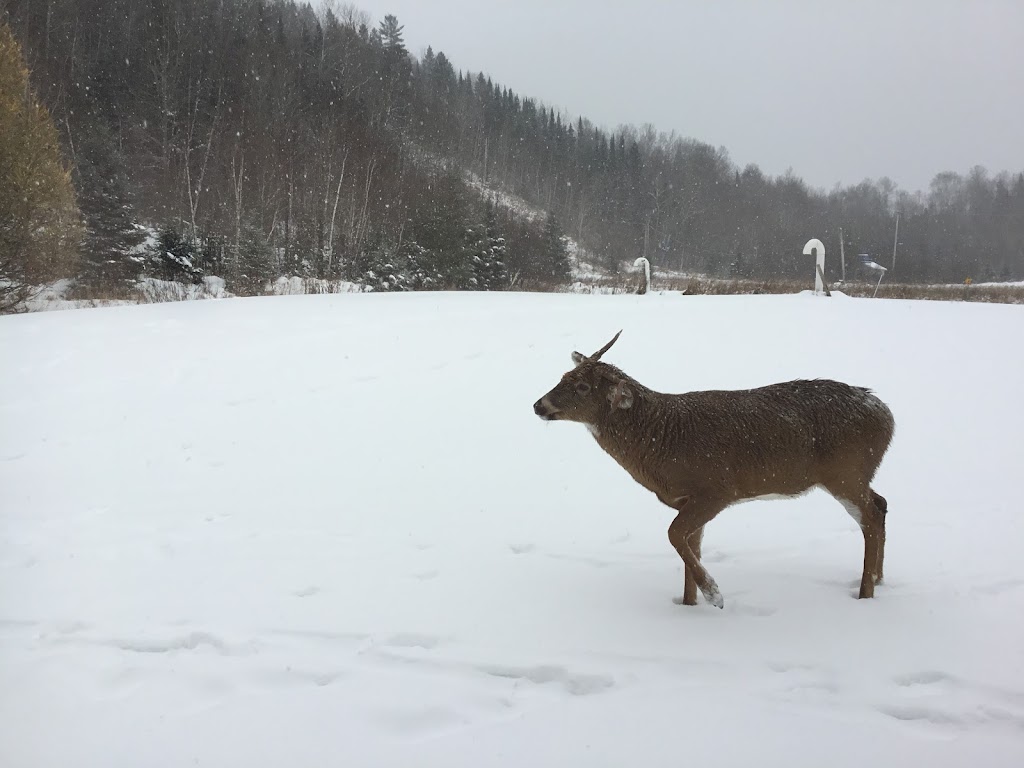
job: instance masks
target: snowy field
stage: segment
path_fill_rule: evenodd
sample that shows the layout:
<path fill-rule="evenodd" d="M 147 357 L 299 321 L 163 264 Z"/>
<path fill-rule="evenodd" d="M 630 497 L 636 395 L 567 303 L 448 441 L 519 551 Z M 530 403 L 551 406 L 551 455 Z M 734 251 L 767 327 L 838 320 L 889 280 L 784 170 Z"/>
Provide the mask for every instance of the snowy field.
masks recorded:
<path fill-rule="evenodd" d="M 425 766 L 1024 766 L 1024 525 L 1019 484 L 1024 460 L 1024 307 L 786 296 L 603 296 L 428 294 L 233 299 L 0 317 L 0 764 L 6 768 Z M 625 331 L 606 359 L 656 389 L 744 388 L 797 377 L 831 377 L 874 388 L 896 413 L 896 437 L 875 484 L 889 502 L 886 582 L 871 602 L 853 599 L 861 570 L 862 537 L 840 505 L 820 492 L 795 501 L 757 502 L 730 509 L 708 527 L 703 559 L 724 593 L 725 608 L 676 606 L 684 572 L 664 533 L 673 514 L 620 470 L 579 424 L 540 422 L 531 406 L 570 366 L 570 351 L 593 352 L 622 327 Z"/>

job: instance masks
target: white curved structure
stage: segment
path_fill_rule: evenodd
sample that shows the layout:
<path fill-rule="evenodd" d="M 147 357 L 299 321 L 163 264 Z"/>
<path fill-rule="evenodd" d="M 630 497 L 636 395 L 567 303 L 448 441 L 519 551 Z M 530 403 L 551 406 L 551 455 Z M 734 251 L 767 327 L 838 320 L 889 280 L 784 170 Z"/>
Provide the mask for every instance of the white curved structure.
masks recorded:
<path fill-rule="evenodd" d="M 642 293 L 646 294 L 650 291 L 651 285 L 651 269 L 649 260 L 645 257 L 638 257 L 634 263 L 634 267 L 643 267 L 644 271 L 644 285 Z"/>
<path fill-rule="evenodd" d="M 811 239 L 805 245 L 803 251 L 803 255 L 812 255 L 816 252 L 815 279 L 815 294 L 824 294 L 824 285 L 823 281 L 824 269 L 824 247 L 822 242 L 818 239 Z"/>

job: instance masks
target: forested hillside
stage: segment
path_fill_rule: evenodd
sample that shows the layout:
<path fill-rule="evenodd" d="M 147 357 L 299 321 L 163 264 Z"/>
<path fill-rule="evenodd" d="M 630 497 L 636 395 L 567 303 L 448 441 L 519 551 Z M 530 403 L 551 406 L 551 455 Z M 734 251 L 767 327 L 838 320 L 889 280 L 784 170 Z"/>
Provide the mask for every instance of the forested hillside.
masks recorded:
<path fill-rule="evenodd" d="M 511 284 L 556 286 L 569 278 L 562 232 L 572 235 L 610 271 L 644 253 L 657 265 L 710 274 L 784 278 L 806 270 L 800 247 L 813 236 L 836 248 L 841 226 L 849 253 L 867 252 L 890 266 L 896 216 L 900 216 L 898 259 L 890 277 L 907 282 L 1024 278 L 1024 176 L 1019 169 L 994 175 L 981 168 L 937 174 L 928 191 L 909 193 L 883 179 L 828 191 L 812 190 L 796 176 L 768 177 L 755 166 L 737 167 L 725 151 L 650 127 L 607 129 L 560 113 L 481 74 L 463 72 L 439 50 L 413 56 L 404 43 L 401 22 L 391 16 L 376 25 L 356 8 L 332 9 L 288 0 L 0 0 L 0 12 L 21 45 L 33 88 L 54 118 L 85 226 L 79 276 L 100 283 L 135 279 L 142 271 L 174 279 L 193 279 L 204 273 L 224 276 L 236 291 L 254 290 L 277 274 L 353 279 L 380 289 L 505 288 Z M 548 216 L 526 221 L 466 184 L 469 172 L 494 189 L 517 193 Z M 144 245 L 140 223 L 160 232 Z"/>

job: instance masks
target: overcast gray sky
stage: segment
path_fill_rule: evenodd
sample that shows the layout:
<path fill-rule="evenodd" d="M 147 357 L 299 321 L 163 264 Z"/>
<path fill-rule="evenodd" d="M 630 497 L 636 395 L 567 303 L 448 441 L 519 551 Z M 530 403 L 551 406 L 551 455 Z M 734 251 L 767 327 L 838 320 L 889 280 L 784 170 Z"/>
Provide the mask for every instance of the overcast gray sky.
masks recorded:
<path fill-rule="evenodd" d="M 791 169 L 814 186 L 829 187 L 887 175 L 906 190 L 926 189 L 934 174 L 945 169 L 965 172 L 977 164 L 997 170 L 1024 171 L 1024 0 L 862 0 L 855 2 L 768 0 L 747 2 L 667 0 L 354 0 L 353 5 L 370 13 L 375 23 L 391 12 L 405 25 L 405 40 L 411 51 L 420 55 L 428 44 L 448 55 L 457 69 L 485 72 L 517 92 L 613 129 L 621 123 L 645 124 L 727 148 L 737 165 L 755 162 L 772 175 Z"/>

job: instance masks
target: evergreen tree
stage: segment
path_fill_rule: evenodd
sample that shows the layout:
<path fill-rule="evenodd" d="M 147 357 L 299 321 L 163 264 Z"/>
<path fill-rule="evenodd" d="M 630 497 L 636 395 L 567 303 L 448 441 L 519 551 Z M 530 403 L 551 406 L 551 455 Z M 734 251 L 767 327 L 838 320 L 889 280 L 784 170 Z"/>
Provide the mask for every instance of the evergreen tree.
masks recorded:
<path fill-rule="evenodd" d="M 415 228 L 415 241 L 429 252 L 429 261 L 432 271 L 440 276 L 442 287 L 456 289 L 470 288 L 473 275 L 472 249 L 474 234 L 470 221 L 468 192 L 461 178 L 455 172 L 449 172 L 436 179 L 425 209 L 419 212 L 419 222 Z"/>
<path fill-rule="evenodd" d="M 168 225 L 160 230 L 154 249 L 149 256 L 155 274 L 158 278 L 170 281 L 199 282 L 204 274 L 199 266 L 201 252 L 195 241 Z"/>
<path fill-rule="evenodd" d="M 486 269 L 487 259 L 487 242 L 486 229 L 483 224 L 477 224 L 468 228 L 466 232 L 466 244 L 465 248 L 470 264 L 470 274 L 465 287 L 470 290 L 484 290 L 482 278 Z"/>
<path fill-rule="evenodd" d="M 404 276 L 402 290 L 435 290 L 443 286 L 443 277 L 437 270 L 434 264 L 429 251 L 414 240 L 408 239 L 402 245 L 399 252 L 399 261 L 402 267 Z"/>
<path fill-rule="evenodd" d="M 84 278 L 95 283 L 137 280 L 144 261 L 135 252 L 142 240 L 140 232 L 134 225 L 134 212 L 125 160 L 115 144 L 105 121 L 95 121 L 84 134 L 77 148 L 76 180 L 80 191 L 79 202 L 86 228 L 83 249 L 82 273 Z"/>
<path fill-rule="evenodd" d="M 229 265 L 227 273 L 230 278 L 228 284 L 230 289 L 242 294 L 255 295 L 263 293 L 265 285 L 276 276 L 278 272 L 274 250 L 262 231 L 246 221 L 241 228 L 239 242 L 234 264 Z"/>
<path fill-rule="evenodd" d="M 545 276 L 559 283 L 567 283 L 571 276 L 571 269 L 567 250 L 562 230 L 555 214 L 552 210 L 548 214 L 545 224 L 543 236 L 543 253 L 545 262 L 543 270 Z"/>
<path fill-rule="evenodd" d="M 474 254 L 474 269 L 477 289 L 488 291 L 506 289 L 510 283 L 506 265 L 507 251 L 505 238 L 498 231 L 497 218 L 494 203 L 488 198 L 485 207 L 485 223 L 479 248 Z"/>
<path fill-rule="evenodd" d="M 404 25 L 399 25 L 396 16 L 388 13 L 380 24 L 378 33 L 384 49 L 398 56 L 403 56 L 407 55 L 407 49 L 405 48 L 403 36 Z"/>
<path fill-rule="evenodd" d="M 383 292 L 407 289 L 408 282 L 405 271 L 399 268 L 391 248 L 378 234 L 366 242 L 355 259 L 351 259 L 346 265 L 346 279 L 365 285 L 370 291 Z"/>

